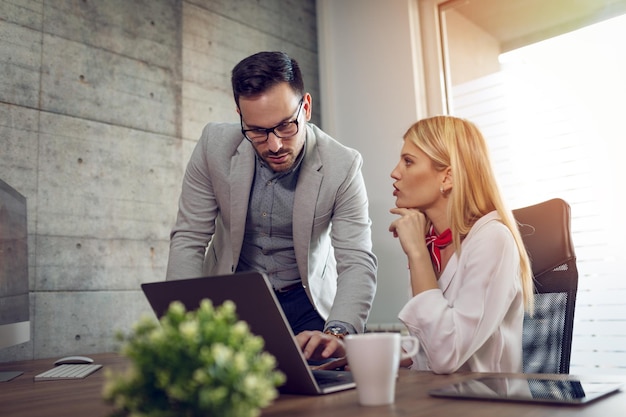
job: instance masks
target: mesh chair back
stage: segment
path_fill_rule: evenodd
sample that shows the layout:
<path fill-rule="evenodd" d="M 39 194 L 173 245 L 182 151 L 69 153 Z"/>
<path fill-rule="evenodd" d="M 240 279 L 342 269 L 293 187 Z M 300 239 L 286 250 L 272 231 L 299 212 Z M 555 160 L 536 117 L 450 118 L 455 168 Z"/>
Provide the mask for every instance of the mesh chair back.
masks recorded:
<path fill-rule="evenodd" d="M 524 320 L 523 341 L 523 372 L 528 373 L 569 373 L 574 315 L 578 278 L 574 248 L 571 237 L 570 222 L 570 207 L 563 199 L 553 199 L 531 206 L 512 210 L 531 261 L 535 284 L 535 308 L 533 317 L 526 315 Z"/>

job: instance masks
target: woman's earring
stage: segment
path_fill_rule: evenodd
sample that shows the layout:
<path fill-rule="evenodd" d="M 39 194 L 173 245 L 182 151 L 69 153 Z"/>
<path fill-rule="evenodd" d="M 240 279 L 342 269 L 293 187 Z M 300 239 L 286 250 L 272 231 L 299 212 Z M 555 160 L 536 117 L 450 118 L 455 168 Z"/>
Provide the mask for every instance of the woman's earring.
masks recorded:
<path fill-rule="evenodd" d="M 443 196 L 445 193 L 445 191 L 443 185 L 441 185 L 440 188 L 440 192 Z"/>

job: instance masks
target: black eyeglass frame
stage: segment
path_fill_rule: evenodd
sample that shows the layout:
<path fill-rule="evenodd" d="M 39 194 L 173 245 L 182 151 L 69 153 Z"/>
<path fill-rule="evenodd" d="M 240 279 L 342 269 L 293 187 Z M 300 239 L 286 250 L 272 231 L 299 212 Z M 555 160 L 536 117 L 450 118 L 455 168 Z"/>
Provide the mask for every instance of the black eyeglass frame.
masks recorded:
<path fill-rule="evenodd" d="M 292 137 L 298 134 L 299 130 L 299 121 L 298 121 L 301 110 L 303 106 L 304 96 L 300 100 L 297 109 L 295 117 L 293 120 L 286 122 L 284 121 L 270 128 L 266 128 L 244 129 L 243 124 L 243 118 L 240 110 L 240 117 L 240 121 L 241 131 L 245 138 L 250 142 L 256 145 L 263 144 L 269 140 L 269 134 L 272 133 L 277 137 L 281 139 L 287 139 Z M 281 136 L 275 129 L 288 124 L 296 124 L 296 131 L 292 134 L 288 136 Z M 265 132 L 265 136 L 266 136 L 264 140 L 254 140 L 248 137 L 247 132 L 251 132 L 249 131 Z"/>

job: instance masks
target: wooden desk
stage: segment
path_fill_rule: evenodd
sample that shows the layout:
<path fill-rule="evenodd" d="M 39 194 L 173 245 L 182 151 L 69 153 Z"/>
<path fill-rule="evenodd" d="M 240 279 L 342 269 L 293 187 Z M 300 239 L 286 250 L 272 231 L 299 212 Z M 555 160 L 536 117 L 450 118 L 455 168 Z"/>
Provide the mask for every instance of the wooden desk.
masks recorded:
<path fill-rule="evenodd" d="M 48 359 L 0 364 L 0 368 L 4 371 L 25 371 L 22 375 L 10 381 L 0 383 L 0 417 L 57 417 L 64 416 L 105 417 L 114 410 L 102 400 L 102 391 L 104 379 L 104 368 L 110 368 L 123 369 L 127 363 L 126 359 L 115 354 L 88 355 L 93 358 L 95 363 L 104 364 L 102 368 L 84 379 L 76 380 L 48 381 L 34 382 L 34 376 L 53 367 L 54 359 Z"/>
<path fill-rule="evenodd" d="M 626 390 L 585 406 L 561 406 L 495 402 L 472 400 L 454 400 L 430 397 L 427 392 L 433 388 L 438 387 L 473 376 L 478 374 L 435 375 L 429 372 L 416 372 L 401 369 L 396 390 L 396 403 L 389 406 L 365 407 L 358 404 L 356 389 L 322 396 L 304 396 L 284 395 L 261 413 L 263 417 L 357 416 L 362 417 L 407 416 L 449 417 L 453 416 L 474 417 L 550 417 L 571 416 L 590 417 L 623 415 L 626 408 Z M 103 401 L 101 395 L 104 378 L 104 368 L 123 369 L 127 363 L 125 359 L 113 354 L 92 355 L 96 362 L 105 365 L 102 369 L 82 380 L 33 382 L 34 375 L 53 367 L 53 359 L 0 364 L 1 370 L 23 370 L 24 374 L 10 382 L 0 383 L 0 417 L 15 417 L 105 417 L 114 409 Z M 626 377 L 612 376 L 612 380 L 626 381 Z"/>
<path fill-rule="evenodd" d="M 542 405 L 519 403 L 509 403 L 493 401 L 449 399 L 431 397 L 427 394 L 430 389 L 447 385 L 474 376 L 486 376 L 490 374 L 471 373 L 448 375 L 436 375 L 429 372 L 418 372 L 401 369 L 396 389 L 396 400 L 394 405 L 369 407 L 359 405 L 356 390 L 352 390 L 319 397 L 284 396 L 262 412 L 263 417 L 280 417 L 295 416 L 300 417 L 323 416 L 347 416 L 370 417 L 400 416 L 407 417 L 451 417 L 455 416 L 470 417 L 534 417 L 587 416 L 592 417 L 624 415 L 626 408 L 626 392 L 620 392 L 587 405 L 575 406 Z M 626 377 L 611 376 L 609 380 L 626 381 Z"/>

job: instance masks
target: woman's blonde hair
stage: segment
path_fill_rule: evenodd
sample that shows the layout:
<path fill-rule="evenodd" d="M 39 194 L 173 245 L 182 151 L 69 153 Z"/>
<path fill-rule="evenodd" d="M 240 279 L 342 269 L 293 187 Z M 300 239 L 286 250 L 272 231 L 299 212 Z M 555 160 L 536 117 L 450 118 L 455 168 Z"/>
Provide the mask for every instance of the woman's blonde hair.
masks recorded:
<path fill-rule="evenodd" d="M 520 255 L 520 265 L 524 300 L 527 311 L 532 312 L 534 286 L 530 261 L 516 223 L 510 210 L 507 209 L 503 201 L 493 172 L 486 143 L 482 134 L 472 122 L 452 116 L 437 116 L 420 120 L 412 125 L 404 135 L 404 139 L 412 142 L 431 159 L 434 169 L 441 171 L 450 166 L 453 186 L 449 193 L 449 210 L 448 214 L 455 250 L 460 251 L 461 241 L 468 233 L 477 220 L 492 211 L 496 210 L 502 222 L 512 233 Z"/>

